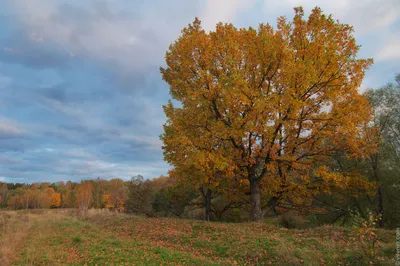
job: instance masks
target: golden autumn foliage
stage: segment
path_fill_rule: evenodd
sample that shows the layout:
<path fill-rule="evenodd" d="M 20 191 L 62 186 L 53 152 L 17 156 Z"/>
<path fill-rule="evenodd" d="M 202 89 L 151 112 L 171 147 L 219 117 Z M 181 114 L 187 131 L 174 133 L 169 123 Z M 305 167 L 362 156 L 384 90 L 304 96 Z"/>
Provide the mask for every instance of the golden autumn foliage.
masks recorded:
<path fill-rule="evenodd" d="M 6 183 L 2 183 L 0 186 L 0 204 L 3 204 L 1 203 L 6 202 L 8 191 L 7 185 Z"/>
<path fill-rule="evenodd" d="M 52 205 L 51 205 L 53 208 L 57 208 L 61 206 L 61 194 L 59 193 L 53 193 L 52 196 Z"/>
<path fill-rule="evenodd" d="M 163 141 L 165 158 L 175 168 L 173 173 L 186 182 L 213 187 L 223 186 L 229 188 L 245 184 L 250 194 L 252 220 L 262 220 L 261 194 L 271 198 L 270 204 L 288 204 L 292 206 L 308 203 L 315 194 L 327 193 L 335 187 L 368 186 L 359 174 L 333 171 L 332 156 L 343 154 L 349 157 L 360 157 L 374 150 L 373 145 L 367 141 L 365 129 L 372 115 L 368 102 L 358 91 L 366 70 L 372 63 L 372 59 L 357 58 L 359 47 L 354 39 L 352 26 L 340 23 L 317 8 L 313 9 L 311 15 L 305 20 L 303 8 L 295 8 L 295 15 L 292 22 L 283 17 L 278 18 L 276 29 L 267 24 L 260 24 L 258 28 L 238 29 L 231 24 L 218 24 L 214 31 L 206 32 L 198 19 L 184 29 L 177 41 L 170 46 L 166 54 L 166 67 L 160 69 L 164 80 L 169 84 L 172 97 L 179 105 L 170 102 L 163 108 L 168 119 L 164 127 Z"/>
<path fill-rule="evenodd" d="M 111 195 L 107 193 L 103 195 L 103 199 L 104 205 L 107 209 L 111 209 L 115 206 L 114 205 L 111 199 Z"/>
<path fill-rule="evenodd" d="M 80 208 L 84 210 L 91 208 L 101 208 L 105 207 L 113 210 L 124 211 L 127 194 L 126 182 L 121 179 L 116 178 L 108 180 L 99 178 L 94 180 L 83 180 L 79 183 L 69 181 L 65 183 L 63 182 L 57 182 L 52 184 L 47 182 L 43 183 L 23 184 L 14 184 L 10 183 L 12 190 L 7 190 L 7 184 L 0 184 L 0 201 L 1 207 L 7 207 L 13 209 L 61 208 Z M 99 202 L 95 202 L 95 197 L 99 197 Z"/>
<path fill-rule="evenodd" d="M 108 181 L 109 190 L 110 192 L 103 195 L 103 199 L 104 205 L 107 208 L 111 210 L 123 211 L 125 210 L 126 192 L 127 189 L 125 184 L 123 180 L 119 179 L 112 179 Z"/>
<path fill-rule="evenodd" d="M 54 189 L 52 187 L 48 187 L 41 191 L 40 190 L 39 197 L 39 202 L 42 208 L 49 208 L 53 206 L 53 196 L 55 193 Z"/>
<path fill-rule="evenodd" d="M 79 184 L 76 190 L 76 200 L 78 204 L 78 208 L 81 210 L 86 210 L 89 208 L 92 201 L 93 184 L 89 181 L 84 181 L 80 184 Z"/>

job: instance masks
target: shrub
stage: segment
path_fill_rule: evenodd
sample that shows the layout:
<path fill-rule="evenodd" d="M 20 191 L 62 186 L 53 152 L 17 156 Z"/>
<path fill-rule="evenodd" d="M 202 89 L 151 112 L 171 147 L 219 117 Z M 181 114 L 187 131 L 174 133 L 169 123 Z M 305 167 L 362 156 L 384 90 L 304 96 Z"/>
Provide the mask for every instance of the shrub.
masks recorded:
<path fill-rule="evenodd" d="M 362 218 L 357 212 L 352 215 L 354 220 L 353 221 L 354 225 L 353 226 L 353 232 L 352 230 L 354 236 L 359 242 L 364 255 L 368 263 L 373 264 L 376 258 L 376 247 L 378 243 L 376 224 L 379 222 L 380 216 L 375 216 L 370 213 L 369 217 L 366 219 Z"/>
<path fill-rule="evenodd" d="M 310 221 L 309 221 L 302 216 L 299 215 L 293 212 L 289 212 L 291 211 L 288 212 L 284 214 L 279 217 L 279 224 L 281 227 L 288 228 L 304 229 L 310 227 Z"/>

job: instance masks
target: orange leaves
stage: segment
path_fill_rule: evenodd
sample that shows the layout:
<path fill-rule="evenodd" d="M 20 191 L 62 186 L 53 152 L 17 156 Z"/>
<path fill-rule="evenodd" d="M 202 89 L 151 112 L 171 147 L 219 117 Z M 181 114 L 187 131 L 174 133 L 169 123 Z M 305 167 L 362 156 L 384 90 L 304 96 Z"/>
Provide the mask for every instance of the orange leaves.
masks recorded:
<path fill-rule="evenodd" d="M 125 209 L 125 203 L 127 199 L 127 188 L 123 180 L 119 179 L 112 179 L 108 181 L 107 191 L 109 191 L 103 195 L 102 199 L 104 206 L 105 207 L 111 210 L 122 211 L 126 210 Z"/>
<path fill-rule="evenodd" d="M 107 193 L 108 194 L 104 194 L 103 196 L 104 206 L 109 209 L 112 209 L 114 206 L 112 202 L 111 201 L 111 195 Z"/>
<path fill-rule="evenodd" d="M 283 188 L 290 187 L 305 196 L 310 183 L 314 182 L 312 168 L 328 162 L 333 155 L 341 153 L 353 156 L 361 156 L 371 151 L 371 144 L 365 140 L 365 125 L 370 120 L 371 112 L 368 103 L 358 91 L 366 70 L 372 63 L 372 59 L 359 59 L 357 55 L 359 48 L 356 44 L 351 26 L 340 23 L 322 13 L 321 9 L 315 7 L 307 20 L 302 8 L 296 8 L 293 23 L 279 17 L 276 29 L 268 25 L 261 24 L 258 29 L 237 29 L 231 24 L 218 24 L 215 30 L 207 33 L 203 30 L 198 19 L 182 31 L 182 35 L 166 52 L 166 67 L 160 69 L 164 80 L 169 84 L 172 97 L 180 103 L 178 108 L 169 103 L 164 109 L 168 118 L 163 136 L 165 159 L 181 173 L 188 176 L 186 180 L 215 183 L 218 178 L 230 184 L 237 181 L 228 176 L 267 181 L 268 192 L 286 197 L 293 192 Z M 328 168 L 315 170 L 327 183 L 341 183 L 342 175 Z M 330 187 L 326 185 L 319 191 L 328 192 Z"/>
<path fill-rule="evenodd" d="M 357 198 L 359 192 L 362 190 L 367 192 L 369 194 L 373 194 L 376 187 L 375 183 L 370 182 L 363 176 L 357 172 L 341 172 L 337 171 L 335 172 L 331 170 L 326 166 L 321 166 L 314 169 L 313 174 L 317 179 L 321 178 L 324 182 L 319 185 L 319 190 L 325 193 L 329 194 L 333 189 L 337 188 L 342 190 L 346 190 L 347 192 Z"/>
<path fill-rule="evenodd" d="M 60 207 L 61 205 L 61 194 L 59 193 L 53 193 L 51 196 L 52 204 L 50 205 L 54 208 Z"/>
<path fill-rule="evenodd" d="M 340 173 L 330 171 L 327 166 L 323 166 L 316 168 L 314 171 L 314 175 L 323 179 L 325 184 L 329 184 L 332 183 L 339 186 L 345 186 L 346 184 L 346 179 L 343 178 L 343 175 L 339 174 Z"/>
<path fill-rule="evenodd" d="M 78 185 L 77 189 L 76 190 L 76 199 L 80 210 L 86 210 L 89 208 L 92 201 L 93 184 L 89 181 L 82 181 L 82 183 Z"/>

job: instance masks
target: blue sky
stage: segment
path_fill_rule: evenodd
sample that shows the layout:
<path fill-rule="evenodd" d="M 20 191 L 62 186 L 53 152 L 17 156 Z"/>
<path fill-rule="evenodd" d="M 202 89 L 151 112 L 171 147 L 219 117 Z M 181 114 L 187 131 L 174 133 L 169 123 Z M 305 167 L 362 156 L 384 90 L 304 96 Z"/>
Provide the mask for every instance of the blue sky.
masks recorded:
<path fill-rule="evenodd" d="M 375 64 L 367 73 L 361 89 L 379 87 L 392 80 L 400 70 L 400 0 L 337 0 L 333 1 L 309 0 L 190 0 L 149 1 L 139 0 L 5 0 L 0 2 L 0 181 L 23 182 L 74 180 L 99 177 L 108 178 L 118 177 L 125 179 L 138 174 L 151 178 L 167 173 L 169 167 L 163 160 L 159 137 L 165 118 L 161 107 L 169 100 L 168 87 L 161 79 L 158 68 L 164 64 L 164 54 L 169 45 L 180 35 L 180 30 L 197 16 L 201 19 L 205 28 L 211 30 L 217 22 L 232 22 L 238 27 L 257 26 L 260 22 L 274 24 L 279 15 L 293 16 L 293 7 L 301 5 L 308 12 L 317 5 L 344 23 L 353 24 L 358 44 L 362 45 L 360 56 L 374 58 Z"/>

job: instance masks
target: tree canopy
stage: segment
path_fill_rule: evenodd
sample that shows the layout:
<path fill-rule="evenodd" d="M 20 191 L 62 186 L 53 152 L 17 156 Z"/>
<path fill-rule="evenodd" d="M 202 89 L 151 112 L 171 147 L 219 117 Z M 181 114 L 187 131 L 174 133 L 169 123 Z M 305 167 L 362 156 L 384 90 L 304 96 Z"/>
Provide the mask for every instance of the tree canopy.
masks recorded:
<path fill-rule="evenodd" d="M 258 28 L 238 29 L 231 24 L 219 23 L 214 31 L 206 32 L 201 26 L 201 22 L 197 19 L 182 31 L 182 35 L 170 46 L 166 54 L 166 67 L 161 68 L 162 77 L 170 86 L 171 97 L 179 104 L 170 103 L 163 107 L 168 118 L 163 135 L 165 158 L 187 182 L 207 183 L 211 180 L 215 187 L 221 184 L 245 183 L 250 196 L 252 220 L 262 220 L 263 207 L 273 208 L 278 204 L 291 206 L 308 203 L 312 195 L 329 192 L 335 186 L 341 187 L 362 185 L 360 176 L 333 170 L 330 164 L 331 157 L 339 153 L 349 156 L 362 156 L 374 151 L 374 145 L 368 141 L 365 129 L 372 116 L 368 101 L 358 91 L 366 70 L 372 63 L 372 59 L 357 58 L 359 47 L 354 39 L 352 27 L 334 20 L 331 16 L 327 16 L 318 8 L 313 9 L 308 19 L 304 18 L 303 8 L 295 8 L 295 15 L 292 22 L 283 17 L 278 18 L 276 29 L 267 24 L 260 24 Z M 263 206 L 261 194 L 270 197 L 267 206 Z M 197 170 L 191 174 L 183 171 L 190 168 Z"/>

